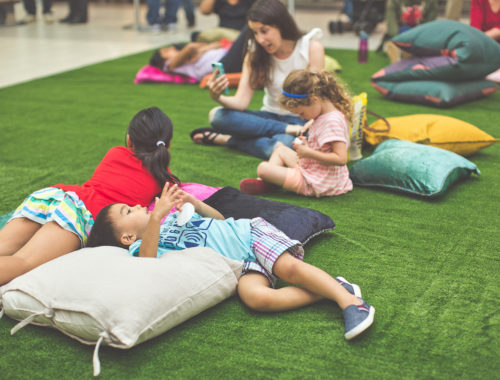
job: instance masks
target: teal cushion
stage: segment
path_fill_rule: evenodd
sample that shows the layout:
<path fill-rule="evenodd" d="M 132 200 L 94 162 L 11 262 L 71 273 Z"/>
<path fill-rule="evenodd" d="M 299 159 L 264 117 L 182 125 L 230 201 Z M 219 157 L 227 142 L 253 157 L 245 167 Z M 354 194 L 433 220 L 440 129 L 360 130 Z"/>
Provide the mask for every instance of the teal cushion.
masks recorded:
<path fill-rule="evenodd" d="M 391 39 L 399 48 L 419 57 L 430 56 L 442 56 L 449 57 L 448 64 L 449 71 L 443 75 L 443 67 L 431 68 L 427 70 L 420 70 L 423 75 L 421 79 L 429 79 L 429 71 L 436 70 L 442 74 L 438 77 L 442 80 L 453 80 L 458 81 L 483 78 L 500 67 L 500 45 L 493 39 L 474 27 L 457 21 L 449 20 L 435 20 L 411 29 Z"/>
<path fill-rule="evenodd" d="M 472 173 L 479 175 L 480 173 L 476 165 L 458 154 L 434 147 L 401 140 L 389 139 L 378 145 L 372 155 L 358 162 L 350 168 L 350 175 L 354 185 L 365 186 L 373 186 L 397 190 L 426 197 L 437 197 L 443 195 L 452 184 L 458 180 L 467 177 Z"/>
<path fill-rule="evenodd" d="M 433 106 L 441 108 L 451 107 L 466 102 L 482 98 L 500 89 L 500 85 L 494 82 L 482 79 L 484 80 L 473 80 L 461 82 L 453 82 L 422 80 L 405 81 L 401 82 L 384 81 L 378 80 L 376 81 L 372 80 L 372 85 L 387 99 L 412 103 L 416 103 Z"/>

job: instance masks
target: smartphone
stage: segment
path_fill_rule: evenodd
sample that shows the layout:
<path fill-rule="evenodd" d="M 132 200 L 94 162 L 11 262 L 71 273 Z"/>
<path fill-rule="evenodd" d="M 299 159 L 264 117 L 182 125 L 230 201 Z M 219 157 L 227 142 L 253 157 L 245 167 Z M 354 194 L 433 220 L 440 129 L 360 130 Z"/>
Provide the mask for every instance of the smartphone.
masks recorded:
<path fill-rule="evenodd" d="M 217 69 L 218 71 L 217 78 L 225 74 L 224 67 L 222 63 L 218 62 L 214 62 L 210 65 L 212 65 L 212 70 L 214 73 Z M 229 93 L 229 89 L 226 87 L 223 93 L 227 95 Z"/>

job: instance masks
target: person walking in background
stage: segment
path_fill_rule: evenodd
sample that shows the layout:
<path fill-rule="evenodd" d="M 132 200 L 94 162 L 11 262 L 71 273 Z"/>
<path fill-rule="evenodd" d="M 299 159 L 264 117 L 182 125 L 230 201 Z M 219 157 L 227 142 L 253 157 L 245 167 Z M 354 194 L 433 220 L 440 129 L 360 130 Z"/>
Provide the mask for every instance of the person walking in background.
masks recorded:
<path fill-rule="evenodd" d="M 36 12 L 37 14 L 36 1 L 34 0 L 23 0 L 24 7 L 27 14 L 24 18 L 22 22 L 24 24 L 30 23 L 36 21 Z M 44 22 L 49 23 L 54 22 L 54 18 L 51 10 L 52 6 L 52 0 L 42 0 L 42 15 Z"/>
<path fill-rule="evenodd" d="M 87 23 L 88 19 L 88 0 L 69 0 L 69 12 L 68 16 L 60 20 L 60 22 L 65 23 L 74 24 Z"/>
<path fill-rule="evenodd" d="M 178 19 L 177 20 L 177 15 L 178 9 L 182 2 L 187 22 L 187 26 L 190 28 L 195 26 L 195 16 L 194 12 L 195 8 L 193 0 L 166 0 L 166 8 L 164 24 L 166 25 L 167 30 L 175 30 Z"/>

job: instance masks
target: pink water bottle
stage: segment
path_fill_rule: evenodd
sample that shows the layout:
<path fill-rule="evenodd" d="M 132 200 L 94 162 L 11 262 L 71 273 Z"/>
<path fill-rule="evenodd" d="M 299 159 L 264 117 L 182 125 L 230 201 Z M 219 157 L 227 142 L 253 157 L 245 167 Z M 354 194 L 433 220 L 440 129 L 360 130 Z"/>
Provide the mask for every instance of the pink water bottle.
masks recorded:
<path fill-rule="evenodd" d="M 359 46 L 358 55 L 358 62 L 361 63 L 367 63 L 368 59 L 368 36 L 365 32 L 361 31 L 359 36 L 360 36 Z"/>

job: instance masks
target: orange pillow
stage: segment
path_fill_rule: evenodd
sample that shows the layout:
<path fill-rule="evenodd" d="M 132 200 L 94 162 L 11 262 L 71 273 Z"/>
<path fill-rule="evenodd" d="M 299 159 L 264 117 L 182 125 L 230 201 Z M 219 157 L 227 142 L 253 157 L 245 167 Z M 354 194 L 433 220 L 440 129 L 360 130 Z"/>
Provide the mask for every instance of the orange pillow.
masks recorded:
<path fill-rule="evenodd" d="M 473 125 L 458 119 L 452 117 L 432 114 L 417 114 L 406 116 L 387 118 L 389 125 L 383 120 L 379 120 L 364 128 L 363 132 L 365 141 L 372 145 L 377 145 L 383 141 L 392 138 L 430 145 L 451 151 L 464 156 L 468 156 L 499 141 L 500 140 L 495 138 Z"/>

